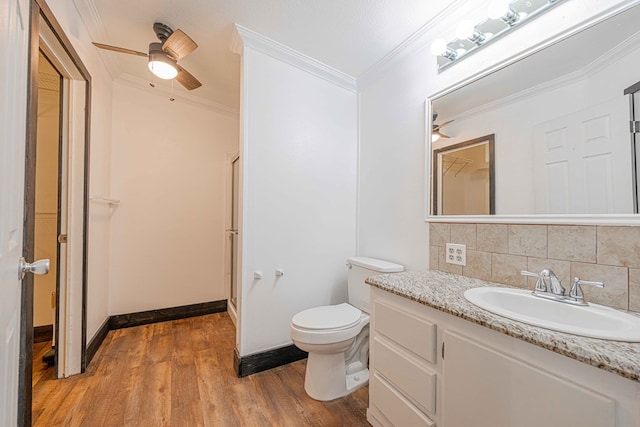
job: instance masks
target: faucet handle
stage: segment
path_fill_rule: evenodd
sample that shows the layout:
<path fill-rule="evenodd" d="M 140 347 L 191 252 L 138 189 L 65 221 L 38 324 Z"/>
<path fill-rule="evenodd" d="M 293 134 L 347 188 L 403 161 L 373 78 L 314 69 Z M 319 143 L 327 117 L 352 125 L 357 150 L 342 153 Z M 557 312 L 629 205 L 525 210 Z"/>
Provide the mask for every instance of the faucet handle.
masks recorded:
<path fill-rule="evenodd" d="M 569 296 L 573 299 L 578 302 L 584 302 L 584 295 L 582 290 L 581 285 L 588 285 L 603 288 L 606 286 L 603 282 L 595 281 L 590 281 L 582 280 L 577 277 L 574 277 L 573 282 L 572 288 L 571 288 Z"/>
<path fill-rule="evenodd" d="M 521 275 L 526 276 L 536 277 L 538 279 L 535 286 L 535 291 L 542 292 L 547 292 L 547 285 L 545 279 L 545 278 L 549 276 L 542 274 L 546 271 L 544 270 L 540 273 L 535 273 L 523 270 L 522 269 L 521 274 Z"/>
<path fill-rule="evenodd" d="M 539 278 L 541 277 L 540 274 L 527 271 L 523 270 L 521 271 L 521 275 L 525 276 L 529 276 Z"/>

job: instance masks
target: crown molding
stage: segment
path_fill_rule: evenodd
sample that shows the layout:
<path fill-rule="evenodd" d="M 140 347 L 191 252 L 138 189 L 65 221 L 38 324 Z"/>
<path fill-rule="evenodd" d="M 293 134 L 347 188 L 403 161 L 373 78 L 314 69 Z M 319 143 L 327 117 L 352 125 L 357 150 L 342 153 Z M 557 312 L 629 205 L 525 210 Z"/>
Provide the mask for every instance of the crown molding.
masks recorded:
<path fill-rule="evenodd" d="M 243 55 L 244 49 L 248 47 L 268 55 L 287 64 L 307 72 L 354 93 L 357 93 L 357 83 L 355 78 L 323 63 L 315 59 L 290 48 L 285 45 L 236 23 L 235 30 L 230 43 L 230 50 L 236 54 Z"/>
<path fill-rule="evenodd" d="M 198 107 L 207 109 L 230 117 L 239 118 L 239 110 L 210 100 L 199 97 L 180 91 L 174 91 L 172 92 L 170 88 L 158 83 L 153 87 L 151 87 L 148 80 L 124 73 L 117 78 L 114 82 L 139 89 L 152 94 L 165 96 L 167 98 L 173 97 L 175 99 Z"/>
<path fill-rule="evenodd" d="M 106 29 L 93 0 L 73 0 L 74 6 L 83 23 L 92 41 L 108 40 L 108 35 Z M 122 73 L 119 63 L 109 55 L 105 55 L 100 52 L 99 56 L 113 80 Z"/>
<path fill-rule="evenodd" d="M 600 71 L 608 66 L 612 63 L 621 59 L 626 55 L 633 50 L 640 48 L 640 33 L 636 33 L 602 55 L 586 66 L 584 68 L 584 73 L 590 76 Z"/>

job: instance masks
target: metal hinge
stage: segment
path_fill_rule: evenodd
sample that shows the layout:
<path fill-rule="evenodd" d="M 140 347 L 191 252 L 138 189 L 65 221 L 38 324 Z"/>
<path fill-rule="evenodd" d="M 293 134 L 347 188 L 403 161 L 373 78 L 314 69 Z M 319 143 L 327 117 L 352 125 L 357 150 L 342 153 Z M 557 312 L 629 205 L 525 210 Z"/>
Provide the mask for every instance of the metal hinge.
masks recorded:
<path fill-rule="evenodd" d="M 640 133 L 640 121 L 630 121 L 630 132 L 633 133 Z"/>
<path fill-rule="evenodd" d="M 441 349 L 441 354 L 443 361 L 445 357 L 445 344 L 443 341 Z"/>

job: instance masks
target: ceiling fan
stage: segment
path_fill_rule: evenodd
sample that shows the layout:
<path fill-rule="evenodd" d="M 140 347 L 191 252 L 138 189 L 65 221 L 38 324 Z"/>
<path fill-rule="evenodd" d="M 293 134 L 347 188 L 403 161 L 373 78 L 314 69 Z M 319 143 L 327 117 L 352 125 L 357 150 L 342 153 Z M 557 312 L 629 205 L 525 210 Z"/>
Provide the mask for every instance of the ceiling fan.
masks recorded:
<path fill-rule="evenodd" d="M 195 50 L 198 46 L 191 38 L 180 29 L 172 30 L 168 25 L 157 22 L 153 24 L 153 29 L 160 42 L 153 42 L 149 44 L 149 52 L 145 53 L 125 48 L 119 47 L 93 42 L 95 46 L 101 49 L 145 57 L 149 59 L 148 66 L 151 72 L 158 77 L 164 79 L 175 79 L 188 90 L 192 90 L 202 86 L 201 82 L 197 80 L 194 76 L 178 64 L 177 61 L 185 57 Z"/>
<path fill-rule="evenodd" d="M 455 120 L 450 120 L 438 125 L 435 122 L 439 114 L 435 113 L 432 116 L 432 142 L 433 142 L 437 141 L 440 137 L 445 138 L 449 138 L 451 137 L 441 132 L 441 129 L 445 126 L 453 122 Z"/>

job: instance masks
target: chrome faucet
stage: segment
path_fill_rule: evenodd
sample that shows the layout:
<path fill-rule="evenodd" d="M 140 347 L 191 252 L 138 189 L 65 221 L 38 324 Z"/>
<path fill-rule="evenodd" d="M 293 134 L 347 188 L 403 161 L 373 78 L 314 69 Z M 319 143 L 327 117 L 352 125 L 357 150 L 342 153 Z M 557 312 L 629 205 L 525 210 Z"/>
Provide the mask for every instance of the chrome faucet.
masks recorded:
<path fill-rule="evenodd" d="M 526 271 L 521 271 L 522 275 L 535 277 L 538 278 L 534 291 L 534 294 L 542 293 L 557 296 L 564 296 L 566 290 L 557 276 L 551 269 L 544 269 L 539 273 L 534 273 Z"/>
<path fill-rule="evenodd" d="M 575 277 L 568 296 L 565 295 L 566 290 L 557 276 L 551 269 L 544 269 L 539 273 L 534 273 L 527 271 L 521 271 L 521 275 L 536 277 L 537 281 L 532 295 L 561 302 L 577 305 L 585 306 L 589 304 L 584 300 L 584 296 L 581 285 L 589 285 L 604 288 L 604 282 L 585 281 Z"/>
<path fill-rule="evenodd" d="M 584 298 L 584 295 L 582 290 L 581 285 L 589 285 L 601 288 L 605 288 L 605 284 L 603 282 L 593 281 L 588 281 L 582 280 L 577 277 L 574 277 L 572 287 L 569 294 L 569 298 L 574 304 L 581 305 L 588 305 Z"/>

